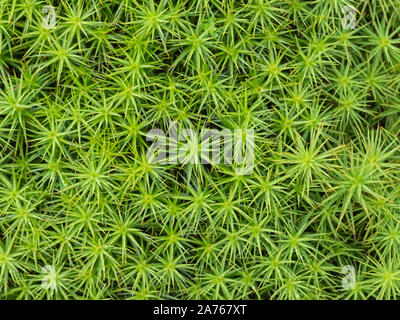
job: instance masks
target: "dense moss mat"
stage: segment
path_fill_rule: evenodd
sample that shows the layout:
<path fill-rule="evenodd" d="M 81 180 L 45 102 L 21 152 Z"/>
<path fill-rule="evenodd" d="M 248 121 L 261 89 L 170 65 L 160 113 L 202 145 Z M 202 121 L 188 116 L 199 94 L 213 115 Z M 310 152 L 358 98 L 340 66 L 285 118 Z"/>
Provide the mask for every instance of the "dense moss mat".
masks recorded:
<path fill-rule="evenodd" d="M 80 299 L 91 298 L 118 299 L 397 299 L 400 294 L 400 140 L 400 32 L 400 0 L 321 0 L 317 1 L 281 0 L 161 0 L 76 0 L 72 1 L 0 0 L 0 299 Z M 254 169 L 247 175 L 237 174 L 236 164 L 166 164 L 150 161 L 146 155 L 151 143 L 145 139 L 149 129 L 168 130 L 170 121 L 199 133 L 202 128 L 254 130 Z"/>

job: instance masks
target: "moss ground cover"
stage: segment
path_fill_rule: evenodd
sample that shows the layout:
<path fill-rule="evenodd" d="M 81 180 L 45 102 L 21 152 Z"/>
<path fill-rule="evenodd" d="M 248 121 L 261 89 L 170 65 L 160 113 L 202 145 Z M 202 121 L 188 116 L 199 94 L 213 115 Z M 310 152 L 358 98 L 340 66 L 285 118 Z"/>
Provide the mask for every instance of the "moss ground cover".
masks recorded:
<path fill-rule="evenodd" d="M 176 0 L 76 0 L 72 1 L 0 0 L 0 299 L 399 299 L 400 289 L 400 0 Z M 236 163 L 160 163 L 149 158 L 148 131 L 157 129 L 168 132 L 171 123 L 198 133 L 203 129 L 254 131 L 254 165 L 249 173 L 238 174 Z"/>

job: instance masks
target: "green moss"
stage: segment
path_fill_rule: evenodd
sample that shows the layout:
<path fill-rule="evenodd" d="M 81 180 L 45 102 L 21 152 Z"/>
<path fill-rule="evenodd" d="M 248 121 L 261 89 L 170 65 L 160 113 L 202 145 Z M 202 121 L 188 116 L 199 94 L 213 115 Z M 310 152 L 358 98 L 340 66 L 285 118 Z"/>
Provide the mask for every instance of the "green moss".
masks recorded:
<path fill-rule="evenodd" d="M 325 1 L 267 0 L 59 1 L 53 13 L 45 0 L 0 1 L 0 299 L 398 299 L 400 295 L 400 116 L 400 0 L 333 0 Z M 146 154 L 151 144 L 145 137 L 150 130 L 159 129 L 170 134 L 173 121 L 181 128 L 192 129 L 200 135 L 201 129 L 231 130 L 254 130 L 254 168 L 245 175 L 238 174 L 238 163 L 161 163 L 150 161 Z M 351 8 L 355 6 L 355 29 L 351 29 Z M 200 142 L 191 139 L 190 145 L 198 149 Z"/>

